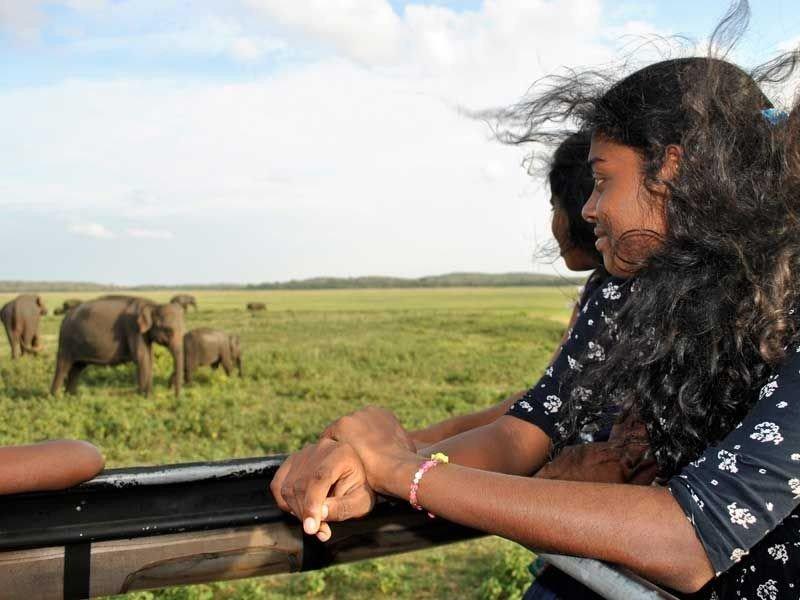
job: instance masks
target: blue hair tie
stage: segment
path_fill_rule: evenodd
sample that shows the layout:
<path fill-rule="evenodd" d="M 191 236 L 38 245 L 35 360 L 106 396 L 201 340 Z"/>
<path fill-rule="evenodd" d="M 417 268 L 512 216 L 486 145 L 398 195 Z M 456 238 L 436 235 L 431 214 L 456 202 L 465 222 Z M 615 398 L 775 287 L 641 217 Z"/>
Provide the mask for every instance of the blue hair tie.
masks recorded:
<path fill-rule="evenodd" d="M 789 114 L 785 111 L 774 108 L 768 108 L 761 111 L 763 117 L 772 125 L 778 125 L 788 120 Z"/>

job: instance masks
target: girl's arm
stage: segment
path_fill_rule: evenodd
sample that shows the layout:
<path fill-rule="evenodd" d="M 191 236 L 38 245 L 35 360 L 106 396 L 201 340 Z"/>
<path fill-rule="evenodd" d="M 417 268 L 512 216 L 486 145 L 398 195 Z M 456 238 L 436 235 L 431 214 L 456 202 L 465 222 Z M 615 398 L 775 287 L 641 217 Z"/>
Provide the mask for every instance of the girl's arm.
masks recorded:
<path fill-rule="evenodd" d="M 504 400 L 484 410 L 469 414 L 452 417 L 422 429 L 410 431 L 409 434 L 419 448 L 425 447 L 479 427 L 492 423 L 506 413 L 512 404 L 524 396 L 525 391 L 520 391 L 510 396 Z"/>
<path fill-rule="evenodd" d="M 627 567 L 648 579 L 684 592 L 695 592 L 715 576 L 704 550 L 684 512 L 665 488 L 628 485 L 557 481 L 492 473 L 452 464 L 434 467 L 424 475 L 418 490 L 418 501 L 426 510 L 454 522 L 513 540 L 534 549 L 610 561 Z M 367 475 L 377 492 L 407 499 L 411 482 L 420 464 L 419 458 L 409 454 L 405 459 L 383 462 L 379 472 Z"/>
<path fill-rule="evenodd" d="M 682 591 L 694 592 L 714 577 L 714 571 L 692 525 L 667 489 L 632 485 L 557 481 L 491 472 L 458 464 L 445 464 L 433 468 L 424 475 L 419 486 L 418 501 L 426 510 L 458 523 L 511 539 L 535 549 L 610 561 L 627 567 L 654 581 Z M 407 435 L 390 411 L 369 407 L 357 413 L 340 419 L 326 430 L 325 437 L 352 446 L 369 485 L 376 492 L 408 500 L 412 481 L 421 463 L 420 456 L 408 449 Z M 314 466 L 312 482 L 294 502 L 295 511 L 304 523 L 305 532 L 316 534 L 321 520 L 334 521 L 358 515 L 341 515 L 342 504 L 328 495 L 348 462 L 337 457 Z M 515 417 L 503 417 L 512 422 Z"/>
<path fill-rule="evenodd" d="M 453 463 L 478 469 L 517 475 L 529 475 L 535 472 L 545 464 L 549 455 L 552 439 L 540 428 L 514 416 L 503 416 L 489 424 L 466 432 L 419 450 L 418 456 L 428 456 L 435 452 L 442 452 L 448 455 Z"/>
<path fill-rule="evenodd" d="M 29 445 L 0 447 L 0 494 L 56 490 L 70 487 L 89 479 L 101 471 L 104 465 L 104 460 L 96 447 L 87 442 L 71 440 L 55 440 Z"/>

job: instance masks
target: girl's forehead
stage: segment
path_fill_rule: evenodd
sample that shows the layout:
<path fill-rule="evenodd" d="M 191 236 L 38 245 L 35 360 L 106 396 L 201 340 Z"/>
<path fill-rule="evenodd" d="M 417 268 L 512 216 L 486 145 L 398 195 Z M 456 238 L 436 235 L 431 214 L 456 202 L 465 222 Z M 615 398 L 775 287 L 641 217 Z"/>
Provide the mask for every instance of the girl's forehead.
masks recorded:
<path fill-rule="evenodd" d="M 632 147 L 616 142 L 601 134 L 593 134 L 587 159 L 589 164 L 593 167 L 611 166 L 623 168 L 628 165 L 633 166 L 637 166 L 641 161 L 641 157 L 639 151 Z"/>

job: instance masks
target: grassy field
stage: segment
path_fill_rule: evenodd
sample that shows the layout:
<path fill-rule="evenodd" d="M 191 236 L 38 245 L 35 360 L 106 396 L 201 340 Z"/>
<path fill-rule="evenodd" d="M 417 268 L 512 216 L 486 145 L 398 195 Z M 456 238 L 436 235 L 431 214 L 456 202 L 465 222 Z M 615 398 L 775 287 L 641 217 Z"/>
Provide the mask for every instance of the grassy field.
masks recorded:
<path fill-rule="evenodd" d="M 241 335 L 245 376 L 227 378 L 223 372 L 203 369 L 178 400 L 166 387 L 172 359 L 163 348 L 156 348 L 155 393 L 147 399 L 135 394 L 133 365 L 86 370 L 77 395 L 52 398 L 47 392 L 53 371 L 60 317 L 48 316 L 42 320 L 43 356 L 11 362 L 8 344 L 0 344 L 0 443 L 22 443 L 57 437 L 89 439 L 100 447 L 112 467 L 264 455 L 294 450 L 312 439 L 331 419 L 369 403 L 390 407 L 410 429 L 453 415 L 483 408 L 536 381 L 564 329 L 576 288 L 501 288 L 236 292 L 197 292 L 199 311 L 187 314 L 187 328 L 212 325 Z M 298 597 L 329 598 L 386 596 L 416 598 L 462 597 L 489 598 L 515 597 L 529 580 L 525 567 L 531 555 L 507 541 L 487 539 L 308 574 L 285 576 L 135 594 L 133 598 L 227 598 L 246 599 Z M 98 294 L 51 294 L 42 295 L 51 310 L 67 297 L 90 298 Z M 247 301 L 264 301 L 269 311 L 250 315 L 243 307 Z M 145 294 L 156 301 L 166 301 L 171 293 Z M 0 295 L 0 305 L 14 295 Z"/>

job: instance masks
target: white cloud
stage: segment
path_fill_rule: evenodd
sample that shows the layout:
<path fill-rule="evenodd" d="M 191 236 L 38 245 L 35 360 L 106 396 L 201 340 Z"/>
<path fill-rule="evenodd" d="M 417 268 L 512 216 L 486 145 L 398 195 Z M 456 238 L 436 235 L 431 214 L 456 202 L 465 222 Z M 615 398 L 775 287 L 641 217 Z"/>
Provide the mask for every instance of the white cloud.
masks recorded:
<path fill-rule="evenodd" d="M 110 239 L 115 237 L 114 233 L 102 224 L 91 222 L 86 222 L 82 223 L 74 223 L 69 226 L 68 229 L 71 233 L 84 237 L 100 239 Z"/>
<path fill-rule="evenodd" d="M 393 61 L 400 49 L 401 21 L 386 0 L 294 0 L 290 2 L 283 0 L 244 0 L 254 10 L 279 24 L 330 44 L 351 58 L 368 63 Z"/>
<path fill-rule="evenodd" d="M 136 238 L 143 238 L 164 240 L 168 240 L 174 237 L 173 233 L 167 230 L 158 229 L 129 228 L 126 232 L 128 236 Z"/>
<path fill-rule="evenodd" d="M 193 52 L 217 43 L 217 51 L 235 53 L 240 60 L 252 60 L 288 31 L 334 48 L 337 56 L 287 65 L 267 77 L 241 82 L 124 77 L 106 81 L 70 80 L 0 92 L 0 128 L 5 134 L 0 150 L 0 206 L 42 206 L 42 212 L 67 219 L 73 214 L 90 214 L 122 231 L 118 252 L 144 232 L 181 236 L 181 250 L 196 256 L 206 251 L 211 238 L 221 262 L 216 271 L 204 263 L 198 276 L 182 268 L 158 276 L 176 281 L 229 281 L 234 263 L 238 280 L 258 281 L 325 274 L 381 274 L 418 275 L 455 270 L 509 271 L 531 269 L 534 244 L 549 238 L 549 209 L 541 181 L 531 179 L 520 165 L 523 150 L 495 144 L 484 124 L 462 117 L 454 107 L 484 108 L 514 102 L 533 80 L 560 66 L 607 62 L 614 51 L 603 39 L 605 29 L 599 0 L 538 2 L 486 1 L 479 12 L 456 13 L 443 7 L 412 5 L 399 17 L 381 0 L 355 0 L 330 2 L 250 0 L 256 19 L 285 27 L 271 38 L 255 36 L 227 16 L 191 30 L 219 33 L 215 40 L 187 34 L 183 41 L 133 36 L 129 44 L 153 44 L 165 53 L 179 46 Z M 74 233 L 109 237 L 114 234 L 103 226 L 84 224 Z M 309 47 L 292 39 L 291 49 Z M 140 280 L 152 281 L 154 273 L 145 273 Z"/>
<path fill-rule="evenodd" d="M 206 16 L 201 18 L 197 18 L 185 25 L 145 33 L 108 35 L 86 35 L 71 42 L 68 46 L 69 50 L 87 55 L 110 52 L 122 52 L 135 55 L 142 55 L 154 58 L 166 56 L 228 56 L 240 62 L 252 62 L 260 59 L 269 54 L 287 50 L 286 42 L 276 37 L 263 34 L 255 36 L 246 34 L 244 25 L 229 17 Z"/>
<path fill-rule="evenodd" d="M 32 0 L 3 0 L 0 4 L 0 30 L 5 30 L 10 32 L 23 39 L 28 39 L 35 38 L 38 34 L 38 30 L 43 18 L 40 8 L 40 3 Z"/>

